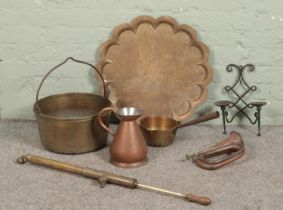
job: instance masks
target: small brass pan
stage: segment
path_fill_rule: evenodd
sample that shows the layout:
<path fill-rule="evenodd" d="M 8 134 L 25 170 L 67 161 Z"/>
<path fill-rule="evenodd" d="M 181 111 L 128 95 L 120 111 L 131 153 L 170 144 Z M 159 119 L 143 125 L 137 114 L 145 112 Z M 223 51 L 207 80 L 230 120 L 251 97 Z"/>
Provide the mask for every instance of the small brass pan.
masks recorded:
<path fill-rule="evenodd" d="M 161 116 L 157 116 L 147 117 L 143 118 L 140 122 L 140 126 L 148 145 L 151 146 L 162 147 L 167 146 L 173 143 L 176 133 L 177 129 L 193 125 L 202 122 L 218 118 L 219 116 L 219 112 L 215 111 L 217 112 L 212 112 L 202 116 L 199 118 L 193 120 L 186 123 L 181 124 L 181 123 L 169 117 Z"/>

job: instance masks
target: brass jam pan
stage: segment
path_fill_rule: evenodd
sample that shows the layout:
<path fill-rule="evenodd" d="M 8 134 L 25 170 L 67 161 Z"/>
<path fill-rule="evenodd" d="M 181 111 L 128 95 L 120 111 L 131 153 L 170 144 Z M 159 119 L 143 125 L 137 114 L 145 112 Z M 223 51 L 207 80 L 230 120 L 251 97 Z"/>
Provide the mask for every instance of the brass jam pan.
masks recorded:
<path fill-rule="evenodd" d="M 45 148 L 53 152 L 67 154 L 75 154 L 84 153 L 100 149 L 106 145 L 107 141 L 107 132 L 98 124 L 98 114 L 100 110 L 111 105 L 111 102 L 106 97 L 89 93 L 67 93 L 52 95 L 39 99 L 39 93 L 44 82 L 53 71 L 64 64 L 69 60 L 90 66 L 94 70 L 96 70 L 100 77 L 105 91 L 105 86 L 104 81 L 101 75 L 92 64 L 69 57 L 49 71 L 42 80 L 38 88 L 36 96 L 36 101 L 34 105 L 34 112 L 36 116 L 41 142 Z M 107 125 L 109 116 L 105 116 L 104 120 Z"/>
<path fill-rule="evenodd" d="M 204 115 L 199 118 L 193 120 L 183 124 L 169 117 L 163 116 L 152 116 L 141 119 L 140 124 L 141 130 L 142 130 L 148 145 L 150 146 L 163 147 L 172 144 L 175 138 L 176 133 L 179 128 L 183 128 L 189 126 L 202 122 L 218 118 L 219 117 L 219 113 L 217 110 L 216 112 L 212 112 Z"/>

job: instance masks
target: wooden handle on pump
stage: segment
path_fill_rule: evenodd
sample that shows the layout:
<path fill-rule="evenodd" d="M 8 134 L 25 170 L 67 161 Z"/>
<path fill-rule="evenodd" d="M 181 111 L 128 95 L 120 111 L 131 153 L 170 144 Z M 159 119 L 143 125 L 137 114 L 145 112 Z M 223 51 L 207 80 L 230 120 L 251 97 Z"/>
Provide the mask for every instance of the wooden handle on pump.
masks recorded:
<path fill-rule="evenodd" d="M 97 179 L 101 187 L 104 187 L 108 183 L 114 184 L 122 186 L 133 189 L 137 188 L 142 189 L 148 190 L 165 194 L 177 197 L 182 198 L 190 202 L 194 202 L 203 205 L 210 205 L 210 199 L 206 197 L 190 194 L 184 194 L 167 190 L 149 185 L 142 184 L 138 182 L 137 178 L 128 177 L 108 172 L 96 169 L 84 167 L 79 166 L 42 157 L 34 155 L 23 155 L 17 159 L 18 164 L 23 164 L 27 162 L 63 171 L 80 175 L 90 178 Z"/>
<path fill-rule="evenodd" d="M 203 205 L 209 205 L 211 202 L 209 198 L 204 196 L 200 196 L 191 194 L 187 194 L 185 195 L 185 199 L 186 199 L 191 202 L 193 202 Z"/>

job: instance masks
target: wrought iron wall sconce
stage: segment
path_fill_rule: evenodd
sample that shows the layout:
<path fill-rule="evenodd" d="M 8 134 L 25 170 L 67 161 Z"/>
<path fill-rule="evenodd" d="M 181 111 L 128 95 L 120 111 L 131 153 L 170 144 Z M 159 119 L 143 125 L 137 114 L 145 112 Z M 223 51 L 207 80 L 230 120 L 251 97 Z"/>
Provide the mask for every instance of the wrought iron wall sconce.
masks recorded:
<path fill-rule="evenodd" d="M 226 67 L 227 72 L 231 72 L 235 69 L 238 72 L 236 80 L 232 86 L 227 85 L 224 87 L 224 91 L 230 94 L 235 98 L 235 101 L 227 100 L 223 100 L 215 102 L 215 105 L 221 108 L 223 125 L 224 129 L 223 134 L 227 134 L 226 127 L 226 123 L 231 123 L 237 115 L 241 114 L 246 117 L 249 121 L 253 125 L 257 123 L 258 131 L 258 136 L 261 136 L 261 132 L 260 128 L 261 124 L 261 111 L 262 107 L 267 103 L 262 101 L 257 101 L 248 103 L 243 99 L 248 94 L 253 92 L 257 90 L 257 87 L 254 85 L 249 85 L 245 80 L 243 76 L 244 71 L 253 72 L 255 69 L 254 65 L 250 64 L 246 64 L 245 66 L 231 64 Z M 246 113 L 246 109 L 252 109 L 256 108 L 253 119 Z M 229 119 L 228 114 L 228 110 L 226 109 L 230 109 L 235 107 L 236 111 Z M 240 91 L 236 90 L 238 86 L 243 86 L 241 87 L 245 90 L 241 93 L 237 93 Z M 244 105 L 239 104 L 240 102 Z"/>

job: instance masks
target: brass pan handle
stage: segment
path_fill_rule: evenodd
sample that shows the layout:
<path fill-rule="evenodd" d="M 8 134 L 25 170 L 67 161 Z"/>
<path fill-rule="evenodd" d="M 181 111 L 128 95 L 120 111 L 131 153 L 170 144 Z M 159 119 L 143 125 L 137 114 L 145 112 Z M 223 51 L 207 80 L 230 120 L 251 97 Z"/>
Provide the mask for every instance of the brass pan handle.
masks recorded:
<path fill-rule="evenodd" d="M 189 126 L 203 122 L 218 118 L 219 118 L 219 112 L 217 111 L 213 112 L 211 112 L 202 116 L 198 118 L 193 120 L 186 123 L 181 124 L 177 126 L 177 128 L 181 128 Z"/>
<path fill-rule="evenodd" d="M 102 127 L 103 128 L 113 136 L 114 134 L 114 132 L 108 127 L 103 123 L 103 119 L 104 113 L 109 111 L 113 111 L 114 113 L 118 111 L 112 107 L 107 107 L 103 109 L 99 112 L 98 117 L 98 121 L 99 123 Z"/>
<path fill-rule="evenodd" d="M 106 89 L 106 85 L 102 75 L 95 66 L 87 62 L 75 59 L 73 57 L 69 57 L 65 59 L 65 60 L 54 67 L 45 75 L 41 81 L 41 82 L 38 88 L 36 95 L 36 102 L 37 110 L 40 111 L 39 108 L 38 104 L 39 98 L 39 93 L 44 82 L 51 73 L 59 67 L 63 65 L 68 61 L 71 60 L 78 63 L 84 64 L 89 66 L 94 70 L 95 70 L 97 74 L 98 74 L 102 81 L 103 85 L 103 92 L 104 98 L 107 98 Z"/>

